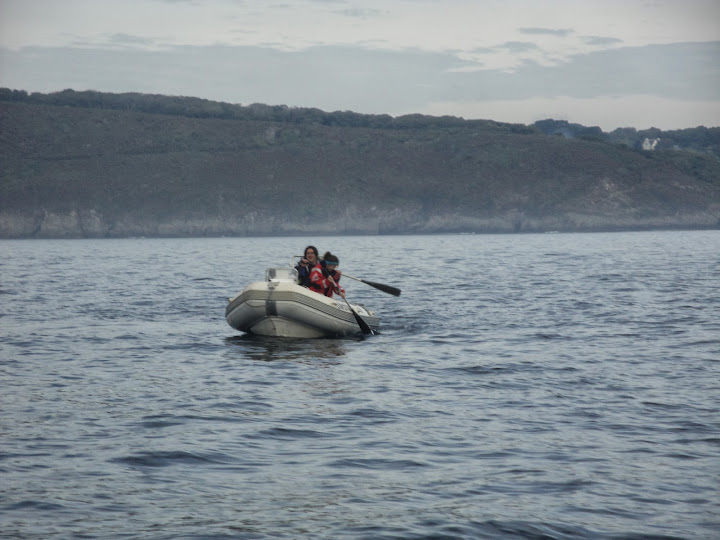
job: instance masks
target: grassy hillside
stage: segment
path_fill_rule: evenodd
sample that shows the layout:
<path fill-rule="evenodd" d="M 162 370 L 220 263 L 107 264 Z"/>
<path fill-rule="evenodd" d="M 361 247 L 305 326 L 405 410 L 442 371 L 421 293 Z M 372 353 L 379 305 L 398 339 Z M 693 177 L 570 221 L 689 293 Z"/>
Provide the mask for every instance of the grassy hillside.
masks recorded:
<path fill-rule="evenodd" d="M 483 122 L 406 122 L 382 127 L 326 125 L 316 121 L 274 121 L 149 113 L 126 109 L 52 105 L 19 101 L 0 101 L 0 237 L 55 236 L 213 235 L 332 233 L 404 233 L 464 231 L 491 232 L 562 230 L 608 230 L 662 227 L 717 227 L 720 219 L 720 162 L 711 155 L 675 150 L 644 152 L 593 138 L 568 139 L 523 126 Z"/>

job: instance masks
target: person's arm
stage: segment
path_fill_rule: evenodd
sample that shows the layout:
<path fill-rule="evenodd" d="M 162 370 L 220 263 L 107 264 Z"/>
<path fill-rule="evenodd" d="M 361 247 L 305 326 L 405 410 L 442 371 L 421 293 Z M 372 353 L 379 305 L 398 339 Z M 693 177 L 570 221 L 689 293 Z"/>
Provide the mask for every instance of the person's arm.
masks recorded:
<path fill-rule="evenodd" d="M 341 270 L 337 269 L 336 269 L 333 277 L 335 282 L 336 287 L 336 291 L 335 292 L 339 294 L 344 298 L 345 296 L 345 290 L 340 286 L 339 282 L 342 274 Z"/>
<path fill-rule="evenodd" d="M 345 299 L 345 290 L 339 286 L 338 281 L 340 277 L 338 274 L 335 278 L 333 275 L 329 275 L 328 278 L 330 284 L 333 288 L 335 293 L 341 295 Z M 336 269 L 335 274 L 340 273 Z"/>

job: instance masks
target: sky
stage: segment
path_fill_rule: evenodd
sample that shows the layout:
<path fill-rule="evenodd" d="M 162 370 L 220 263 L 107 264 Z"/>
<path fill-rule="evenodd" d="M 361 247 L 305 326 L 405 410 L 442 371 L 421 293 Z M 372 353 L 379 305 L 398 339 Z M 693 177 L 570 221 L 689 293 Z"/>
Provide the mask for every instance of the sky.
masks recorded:
<path fill-rule="evenodd" d="M 260 103 L 397 116 L 416 113 L 527 124 L 549 118 L 602 128 L 604 132 L 623 127 L 673 129 L 720 126 L 720 0 L 0 0 L 0 87 L 46 93 L 67 89 L 191 96 L 245 105 Z"/>

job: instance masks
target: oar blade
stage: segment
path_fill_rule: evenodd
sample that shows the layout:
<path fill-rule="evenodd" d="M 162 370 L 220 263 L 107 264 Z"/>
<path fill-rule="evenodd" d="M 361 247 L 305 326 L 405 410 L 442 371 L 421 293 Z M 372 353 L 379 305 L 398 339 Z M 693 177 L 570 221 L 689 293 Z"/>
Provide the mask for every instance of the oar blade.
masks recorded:
<path fill-rule="evenodd" d="M 363 334 L 374 334 L 373 330 L 372 330 L 366 322 L 351 308 L 351 310 Z"/>
<path fill-rule="evenodd" d="M 343 275 L 351 279 L 364 283 L 389 294 L 396 296 L 400 296 L 401 292 L 399 288 L 375 282 L 369 281 L 359 278 L 350 275 L 344 272 Z"/>
<path fill-rule="evenodd" d="M 400 296 L 401 290 L 398 288 L 383 284 L 364 280 L 360 280 L 364 283 L 377 289 L 392 295 L 396 296 Z"/>

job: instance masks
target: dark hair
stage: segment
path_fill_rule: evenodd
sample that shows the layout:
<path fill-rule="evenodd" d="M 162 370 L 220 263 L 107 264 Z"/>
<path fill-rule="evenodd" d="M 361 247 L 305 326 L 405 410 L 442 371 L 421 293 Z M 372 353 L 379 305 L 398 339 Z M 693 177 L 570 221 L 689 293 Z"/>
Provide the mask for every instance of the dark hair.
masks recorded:
<path fill-rule="evenodd" d="M 339 258 L 328 251 L 324 254 L 323 259 L 326 263 L 331 263 L 338 264 L 339 260 Z"/>
<path fill-rule="evenodd" d="M 314 253 L 317 260 L 319 258 L 319 254 L 318 249 L 314 246 L 310 245 L 306 247 L 303 253 L 303 258 L 308 250 L 312 250 Z"/>

